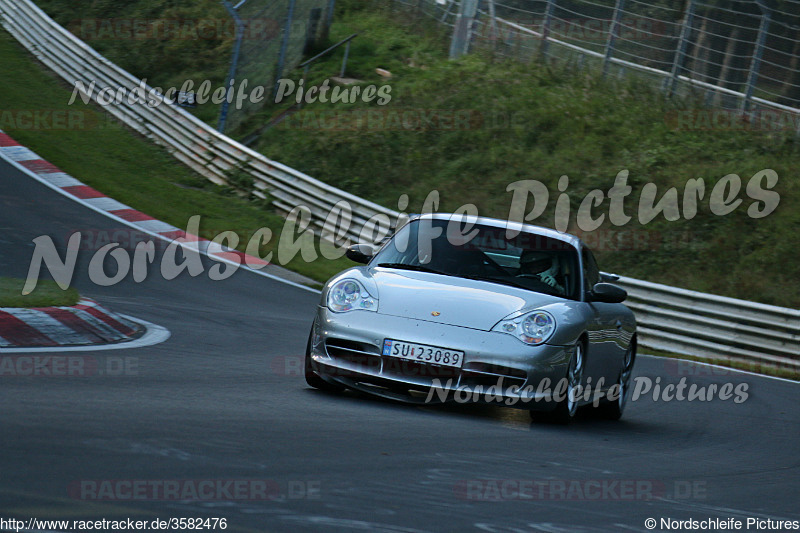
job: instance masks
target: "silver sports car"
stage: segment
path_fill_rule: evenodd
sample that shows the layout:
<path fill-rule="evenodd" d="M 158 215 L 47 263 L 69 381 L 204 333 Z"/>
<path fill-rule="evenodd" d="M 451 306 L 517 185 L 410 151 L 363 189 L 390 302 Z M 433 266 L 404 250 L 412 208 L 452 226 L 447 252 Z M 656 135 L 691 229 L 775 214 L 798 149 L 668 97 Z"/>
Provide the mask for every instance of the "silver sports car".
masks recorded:
<path fill-rule="evenodd" d="M 353 245 L 346 255 L 360 265 L 337 274 L 326 283 L 308 341 L 305 368 L 307 384 L 319 389 L 337 391 L 348 388 L 408 402 L 487 401 L 530 410 L 532 417 L 569 422 L 579 406 L 590 405 L 603 415 L 618 420 L 625 406 L 636 353 L 636 323 L 632 312 L 622 303 L 628 294 L 609 282 L 617 278 L 600 272 L 591 251 L 578 237 L 535 226 L 461 215 L 431 214 L 413 217 L 380 246 Z"/>

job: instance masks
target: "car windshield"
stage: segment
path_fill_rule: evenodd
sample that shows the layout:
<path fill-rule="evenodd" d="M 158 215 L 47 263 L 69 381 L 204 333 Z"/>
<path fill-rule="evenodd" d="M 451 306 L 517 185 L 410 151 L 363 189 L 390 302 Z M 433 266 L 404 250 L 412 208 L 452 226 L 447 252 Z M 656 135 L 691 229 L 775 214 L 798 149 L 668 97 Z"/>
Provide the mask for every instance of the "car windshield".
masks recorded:
<path fill-rule="evenodd" d="M 464 224 L 457 220 L 420 219 L 412 221 L 399 230 L 388 244 L 379 251 L 369 265 L 378 267 L 428 272 L 496 283 L 575 300 L 579 299 L 580 285 L 577 250 L 564 241 L 524 231 L 509 235 L 505 228 L 474 224 Z"/>

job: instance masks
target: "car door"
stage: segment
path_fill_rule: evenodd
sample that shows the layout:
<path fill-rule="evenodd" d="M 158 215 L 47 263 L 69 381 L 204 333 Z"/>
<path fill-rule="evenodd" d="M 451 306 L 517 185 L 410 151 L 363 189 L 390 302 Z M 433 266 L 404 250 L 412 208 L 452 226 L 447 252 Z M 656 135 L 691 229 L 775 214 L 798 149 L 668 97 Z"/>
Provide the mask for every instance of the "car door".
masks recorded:
<path fill-rule="evenodd" d="M 594 387 L 602 377 L 606 387 L 615 382 L 618 376 L 622 355 L 619 348 L 622 325 L 620 310 L 622 305 L 616 304 L 590 301 L 589 294 L 596 283 L 600 282 L 600 272 L 593 254 L 589 248 L 583 246 L 582 257 L 584 287 L 587 303 L 591 311 L 591 320 L 587 327 L 589 343 L 584 371 L 584 384 L 589 383 Z M 587 380 L 591 377 L 591 382 Z"/>

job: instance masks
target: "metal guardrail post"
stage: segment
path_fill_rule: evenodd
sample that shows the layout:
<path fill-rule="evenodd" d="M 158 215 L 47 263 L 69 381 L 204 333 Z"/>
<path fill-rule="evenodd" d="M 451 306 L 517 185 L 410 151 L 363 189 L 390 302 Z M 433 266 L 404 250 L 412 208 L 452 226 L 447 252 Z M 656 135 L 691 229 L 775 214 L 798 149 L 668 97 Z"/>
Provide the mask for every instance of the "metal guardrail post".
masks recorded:
<path fill-rule="evenodd" d="M 609 30 L 604 59 L 602 75 L 605 77 L 613 54 L 615 43 L 619 33 L 619 27 L 623 9 L 625 4 L 624 0 L 617 0 L 615 5 L 612 24 Z"/>
<path fill-rule="evenodd" d="M 346 43 L 346 48 L 342 65 L 340 76 L 343 76 L 349 55 L 350 41 L 356 37 L 359 33 L 354 33 L 324 50 L 311 58 L 299 64 L 298 68 L 304 68 L 304 80 L 308 72 L 309 66 L 316 61 L 334 50 L 340 46 Z"/>
<path fill-rule="evenodd" d="M 686 52 L 694 21 L 695 0 L 687 0 L 687 4 L 686 11 L 681 31 L 674 61 L 671 69 L 668 93 L 669 98 L 673 96 L 679 79 L 679 76 Z"/>
<path fill-rule="evenodd" d="M 546 56 L 549 44 L 550 25 L 556 0 L 547 0 L 542 26 L 540 50 L 540 54 L 542 57 Z"/>
<path fill-rule="evenodd" d="M 349 56 L 350 44 L 351 40 L 359 34 L 355 33 L 342 40 L 307 60 L 298 65 L 298 68 L 303 68 L 303 74 L 302 79 L 304 84 L 307 79 L 310 65 L 320 58 L 331 52 L 343 44 L 346 44 L 346 47 L 342 64 L 340 71 L 340 77 L 343 77 L 345 72 L 347 63 Z M 302 101 L 298 104 L 298 108 L 302 108 L 304 106 Z"/>
<path fill-rule="evenodd" d="M 241 49 L 241 45 L 244 33 L 244 24 L 238 14 L 238 8 L 242 6 L 247 0 L 243 0 L 235 6 L 231 5 L 229 1 L 224 0 L 222 2 L 234 20 L 236 27 L 236 36 L 234 50 L 230 68 L 226 83 L 227 90 L 226 97 L 222 104 L 217 130 L 222 133 L 224 133 L 228 115 L 230 91 L 236 90 L 231 87 L 231 82 L 235 80 L 236 73 Z"/>
<path fill-rule="evenodd" d="M 744 96 L 741 107 L 741 111 L 746 112 L 749 110 L 752 97 L 758 75 L 765 42 L 769 25 L 771 20 L 771 14 L 769 10 L 760 0 L 756 0 L 756 2 L 763 13 L 759 28 L 759 32 L 750 67 Z"/>
<path fill-rule="evenodd" d="M 451 60 L 466 54 L 469 50 L 472 32 L 472 27 L 477 11 L 477 0 L 461 0 L 459 11 L 455 23 L 449 56 Z"/>
<path fill-rule="evenodd" d="M 286 55 L 288 47 L 291 31 L 291 26 L 293 22 L 294 9 L 295 5 L 295 0 L 288 0 L 288 6 L 287 17 L 277 65 L 275 75 L 275 85 L 273 95 L 273 100 L 277 97 L 279 85 L 279 81 L 282 76 L 284 68 Z"/>
<path fill-rule="evenodd" d="M 346 44 L 345 49 L 344 55 L 339 77 L 343 79 L 345 72 L 348 59 L 350 50 L 351 42 L 349 39 Z"/>

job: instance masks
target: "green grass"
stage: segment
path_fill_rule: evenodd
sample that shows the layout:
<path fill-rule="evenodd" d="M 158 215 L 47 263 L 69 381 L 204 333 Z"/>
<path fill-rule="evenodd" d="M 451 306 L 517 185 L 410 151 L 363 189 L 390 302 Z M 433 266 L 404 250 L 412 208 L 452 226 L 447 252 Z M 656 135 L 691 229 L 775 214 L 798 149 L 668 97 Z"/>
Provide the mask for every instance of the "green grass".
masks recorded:
<path fill-rule="evenodd" d="M 559 177 L 569 176 L 568 194 L 574 232 L 574 216 L 588 191 L 609 191 L 619 171 L 629 170 L 628 183 L 633 189 L 624 206 L 632 221 L 618 228 L 609 222 L 609 200 L 593 212 L 607 215 L 600 229 L 585 237 L 596 247 L 602 269 L 630 276 L 711 293 L 795 308 L 800 307 L 800 264 L 795 259 L 800 243 L 800 210 L 796 209 L 800 187 L 800 148 L 792 132 L 706 131 L 677 128 L 676 112 L 703 107 L 701 101 L 667 100 L 651 83 L 640 79 L 603 79 L 597 71 L 496 59 L 478 52 L 453 62 L 446 58 L 446 35 L 425 23 L 376 9 L 371 1 L 340 1 L 342 12 L 332 31 L 332 41 L 358 31 L 348 62 L 348 75 L 372 84 L 387 83 L 374 72 L 377 66 L 391 71 L 392 101 L 387 105 L 314 103 L 264 134 L 256 147 L 268 156 L 350 192 L 393 208 L 402 194 L 410 195 L 409 212 L 419 212 L 428 193 L 438 190 L 444 212 L 472 202 L 485 215 L 508 218 L 512 197 L 506 186 L 519 180 L 538 180 L 547 186 L 550 201 L 535 223 L 553 227 Z M 380 113 L 396 117 L 407 110 L 465 110 L 474 120 L 463 129 L 441 126 L 405 128 L 400 125 L 337 129 L 319 117 Z M 778 175 L 779 207 L 762 219 L 751 219 L 746 210 L 756 203 L 744 190 L 752 176 L 763 169 L 774 169 Z M 659 198 L 673 187 L 677 190 L 680 220 L 668 221 L 661 215 L 645 225 L 638 222 L 637 212 L 644 185 L 656 184 Z M 733 213 L 721 217 L 710 212 L 709 197 L 714 185 L 729 173 L 741 176 L 740 205 Z M 694 218 L 685 219 L 681 198 L 688 179 L 703 178 L 707 190 Z M 340 57 L 334 56 L 312 68 L 311 78 L 317 82 L 336 71 Z M 274 108 L 251 120 L 250 127 L 257 128 Z"/>
<path fill-rule="evenodd" d="M 231 18 L 219 0 L 146 0 L 78 2 L 59 0 L 37 0 L 36 4 L 58 22 L 105 56 L 113 58 L 114 62 L 124 69 L 148 80 L 151 87 L 181 87 L 187 78 L 195 81 L 195 87 L 208 78 L 215 88 L 224 85 L 233 47 L 234 36 Z M 193 110 L 199 118 L 212 122 L 216 120 L 221 106 L 209 103 Z"/>
<path fill-rule="evenodd" d="M 183 229 L 192 215 L 203 215 L 199 233 L 208 239 L 224 231 L 235 231 L 240 237 L 243 252 L 250 237 L 259 228 L 268 227 L 273 236 L 268 245 L 260 247 L 261 256 L 275 250 L 286 222 L 261 201 L 254 201 L 243 198 L 230 189 L 218 187 L 188 169 L 173 158 L 161 147 L 112 121 L 97 108 L 84 105 L 78 100 L 71 106 L 67 105 L 71 92 L 67 85 L 34 61 L 7 33 L 0 31 L 0 60 L 4 74 L 0 79 L 0 90 L 3 95 L 3 108 L 0 112 L 0 128 L 66 172 L 115 199 Z M 32 129 L 18 120 L 20 110 L 31 111 L 47 110 L 51 112 L 67 111 L 80 117 L 72 123 L 85 127 L 45 128 Z M 320 281 L 351 264 L 347 259 L 330 261 L 323 259 L 306 263 L 299 254 L 285 267 Z"/>
<path fill-rule="evenodd" d="M 24 279 L 0 277 L 0 308 L 25 308 L 59 306 L 73 306 L 79 301 L 79 295 L 77 290 L 73 288 L 62 290 L 55 282 L 47 280 L 40 280 L 35 289 L 28 295 L 22 295 L 22 290 L 25 283 Z"/>
<path fill-rule="evenodd" d="M 561 61 L 557 66 L 497 59 L 480 52 L 452 62 L 446 57 L 449 34 L 426 18 L 409 17 L 368 0 L 339 0 L 331 41 L 359 32 L 351 48 L 346 74 L 367 84 L 391 84 L 391 101 L 386 107 L 360 101 L 352 104 L 313 103 L 263 134 L 255 147 L 265 155 L 347 191 L 394 209 L 403 194 L 409 195 L 408 212 L 419 212 L 431 190 L 440 193 L 439 211 L 453 210 L 471 202 L 484 215 L 508 217 L 512 198 L 506 186 L 519 180 L 536 180 L 545 184 L 550 194 L 545 211 L 534 222 L 553 227 L 559 177 L 569 176 L 568 197 L 572 220 L 589 190 L 609 191 L 619 171 L 628 169 L 631 192 L 624 209 L 633 219 L 623 226 L 611 225 L 607 199 L 594 215 L 606 214 L 602 227 L 584 237 L 594 246 L 603 269 L 638 278 L 696 290 L 789 307 L 800 307 L 800 291 L 796 290 L 800 264 L 794 259 L 800 244 L 800 210 L 795 208 L 800 192 L 800 148 L 791 132 L 712 131 L 676 129 L 678 111 L 702 107 L 702 100 L 678 99 L 667 102 L 649 80 L 602 78 L 595 69 L 575 70 Z M 164 170 L 170 163 L 162 150 L 137 145 L 108 147 L 125 179 L 96 174 L 97 155 L 70 164 L 75 173 L 107 193 L 177 225 L 191 212 L 208 214 L 210 227 L 223 229 L 231 216 L 236 227 L 254 228 L 250 206 L 215 194 L 202 180 L 173 164 L 171 182 L 204 190 L 181 195 L 177 210 L 158 205 L 158 194 L 176 195 L 158 170 L 129 178 L 131 161 L 145 161 Z M 175 54 L 183 58 L 185 42 L 160 43 L 159 47 L 137 46 L 135 55 L 114 43 L 96 43 L 109 57 L 138 75 L 176 83 L 189 71 L 161 62 L 164 50 L 176 47 Z M 66 0 L 44 0 L 43 6 L 61 20 L 73 20 L 81 16 L 120 17 L 141 12 L 153 17 L 195 9 L 201 4 L 135 2 L 125 6 L 75 4 Z M 745 187 L 752 176 L 764 168 L 778 173 L 779 208 L 763 219 L 749 218 L 746 210 L 757 202 L 747 196 Z M 672 188 L 677 191 L 680 220 L 670 222 L 660 215 L 646 225 L 638 222 L 637 211 L 644 184 L 656 184 L 659 197 Z M 729 173 L 742 177 L 741 204 L 732 214 L 717 216 L 709 210 L 709 196 L 713 186 Z M 445 122 L 409 130 L 395 119 L 407 110 L 438 113 L 445 118 L 457 110 L 471 117 L 467 127 L 455 128 Z M 707 190 L 696 215 L 688 221 L 681 206 L 687 179 L 703 178 Z M 307 86 L 338 72 L 343 49 L 312 65 Z M 240 139 L 263 128 L 270 118 L 290 104 L 268 105 L 235 133 Z M 366 117 L 380 115 L 368 127 L 337 129 L 319 117 Z M 222 60 L 208 55 L 209 48 L 187 67 L 219 78 Z M 329 267 L 304 264 L 296 268 L 324 279 Z M 374 72 L 377 67 L 389 70 L 393 77 L 387 81 Z M 78 144 L 89 145 L 91 133 L 82 132 Z M 132 154 L 142 149 L 156 154 L 149 159 Z M 287 75 L 298 81 L 302 73 L 295 71 Z"/>

